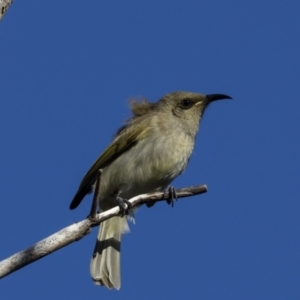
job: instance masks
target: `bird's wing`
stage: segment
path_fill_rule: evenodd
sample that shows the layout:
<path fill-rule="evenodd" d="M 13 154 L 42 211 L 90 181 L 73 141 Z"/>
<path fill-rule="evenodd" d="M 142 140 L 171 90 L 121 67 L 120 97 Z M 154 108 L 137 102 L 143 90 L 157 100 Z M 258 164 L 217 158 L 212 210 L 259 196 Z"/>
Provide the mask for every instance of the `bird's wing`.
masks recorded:
<path fill-rule="evenodd" d="M 70 209 L 73 209 L 77 207 L 85 196 L 85 195 L 91 191 L 91 188 L 97 178 L 97 171 L 104 168 L 108 165 L 123 153 L 127 151 L 134 146 L 140 141 L 144 139 L 148 134 L 150 130 L 150 126 L 144 122 L 141 124 L 132 124 L 124 128 L 117 136 L 114 140 L 98 158 L 84 177 L 75 196 L 74 197 L 70 205 Z"/>

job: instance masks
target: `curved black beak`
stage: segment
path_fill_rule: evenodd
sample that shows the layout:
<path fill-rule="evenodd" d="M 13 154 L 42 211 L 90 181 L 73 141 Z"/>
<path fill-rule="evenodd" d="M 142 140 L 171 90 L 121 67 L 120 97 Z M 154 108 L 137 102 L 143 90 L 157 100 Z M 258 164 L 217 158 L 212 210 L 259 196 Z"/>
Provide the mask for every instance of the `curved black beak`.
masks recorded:
<path fill-rule="evenodd" d="M 229 96 L 224 94 L 209 94 L 211 95 L 206 95 L 205 100 L 208 102 L 206 103 L 210 103 L 214 101 L 225 99 L 233 99 Z"/>

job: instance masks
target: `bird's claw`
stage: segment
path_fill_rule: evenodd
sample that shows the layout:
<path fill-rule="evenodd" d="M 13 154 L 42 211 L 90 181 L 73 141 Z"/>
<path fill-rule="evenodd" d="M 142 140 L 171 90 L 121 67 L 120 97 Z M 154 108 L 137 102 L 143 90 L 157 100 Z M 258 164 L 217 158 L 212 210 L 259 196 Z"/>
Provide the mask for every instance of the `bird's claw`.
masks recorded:
<path fill-rule="evenodd" d="M 177 202 L 177 196 L 175 188 L 172 186 L 170 186 L 166 191 L 167 194 L 168 192 L 169 196 L 169 197 L 166 201 L 167 203 L 173 207 L 174 207 L 174 203 L 176 199 Z"/>
<path fill-rule="evenodd" d="M 120 209 L 120 211 L 121 217 L 125 217 L 123 216 L 128 215 L 128 211 L 132 206 L 131 202 L 130 202 L 126 199 L 124 199 L 120 197 L 116 197 L 117 202 Z"/>

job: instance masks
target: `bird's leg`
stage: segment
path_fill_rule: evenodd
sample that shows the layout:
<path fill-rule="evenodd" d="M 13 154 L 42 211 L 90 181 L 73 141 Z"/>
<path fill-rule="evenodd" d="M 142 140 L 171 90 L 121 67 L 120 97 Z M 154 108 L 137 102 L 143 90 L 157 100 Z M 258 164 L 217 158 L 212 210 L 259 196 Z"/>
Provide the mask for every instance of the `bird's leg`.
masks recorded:
<path fill-rule="evenodd" d="M 132 206 L 132 205 L 127 199 L 123 199 L 123 198 L 117 195 L 116 196 L 116 200 L 120 209 L 120 213 L 123 218 L 125 216 L 123 215 L 128 215 L 128 211 Z M 126 206 L 127 204 L 127 208 Z"/>
<path fill-rule="evenodd" d="M 167 204 L 171 205 L 173 208 L 174 206 L 175 199 L 177 202 L 177 197 L 176 190 L 173 186 L 169 186 L 165 191 L 165 198 L 169 198 L 167 199 L 166 200 Z M 149 209 L 151 207 L 156 203 L 154 202 L 149 202 L 151 203 L 147 203 L 146 205 Z"/>
<path fill-rule="evenodd" d="M 100 202 L 100 195 L 101 179 L 103 172 L 103 170 L 101 169 L 99 169 L 97 175 L 97 179 L 94 194 L 93 200 L 89 216 L 88 217 L 92 220 L 94 220 L 96 216 L 97 212 L 98 205 Z"/>
<path fill-rule="evenodd" d="M 168 204 L 172 206 L 173 208 L 174 206 L 175 199 L 177 202 L 177 197 L 176 190 L 173 186 L 169 186 L 165 192 L 165 193 L 169 193 L 169 198 L 166 200 Z"/>

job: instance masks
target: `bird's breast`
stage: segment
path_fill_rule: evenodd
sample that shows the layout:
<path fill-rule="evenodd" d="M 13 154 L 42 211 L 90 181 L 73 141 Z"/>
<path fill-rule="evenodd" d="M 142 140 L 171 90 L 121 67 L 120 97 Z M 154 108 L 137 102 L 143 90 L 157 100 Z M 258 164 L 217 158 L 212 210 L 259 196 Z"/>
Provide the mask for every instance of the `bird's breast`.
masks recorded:
<path fill-rule="evenodd" d="M 150 192 L 164 190 L 186 167 L 194 146 L 194 139 L 180 131 L 174 134 L 154 132 L 146 138 L 139 142 L 133 147 L 120 156 L 108 166 L 105 168 L 102 179 L 101 193 L 103 198 L 110 197 L 114 193 L 118 193 L 125 198 L 130 198 L 136 195 Z"/>

